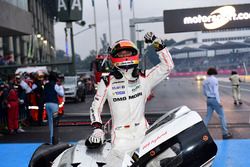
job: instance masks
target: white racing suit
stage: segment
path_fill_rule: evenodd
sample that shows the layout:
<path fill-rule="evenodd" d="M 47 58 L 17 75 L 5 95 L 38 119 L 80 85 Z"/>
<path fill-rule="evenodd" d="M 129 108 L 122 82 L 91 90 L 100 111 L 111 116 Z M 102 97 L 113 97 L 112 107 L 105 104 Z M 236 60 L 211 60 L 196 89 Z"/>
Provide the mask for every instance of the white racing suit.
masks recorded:
<path fill-rule="evenodd" d="M 161 62 L 157 65 L 152 68 L 153 69 L 146 70 L 145 76 L 143 75 L 139 75 L 138 79 L 131 77 L 131 69 L 123 73 L 123 77 L 120 79 L 115 79 L 115 77 L 110 74 L 108 84 L 105 84 L 103 79 L 98 85 L 98 89 L 91 107 L 90 110 L 91 123 L 98 122 L 102 123 L 101 116 L 102 108 L 107 98 L 112 118 L 112 130 L 111 135 L 112 149 L 107 158 L 107 162 L 108 166 L 120 167 L 125 153 L 131 152 L 137 148 L 145 135 L 145 133 L 148 128 L 148 124 L 144 114 L 147 98 L 150 94 L 152 89 L 165 78 L 169 75 L 174 66 L 171 56 L 167 48 L 165 48 L 158 52 L 159 58 Z"/>

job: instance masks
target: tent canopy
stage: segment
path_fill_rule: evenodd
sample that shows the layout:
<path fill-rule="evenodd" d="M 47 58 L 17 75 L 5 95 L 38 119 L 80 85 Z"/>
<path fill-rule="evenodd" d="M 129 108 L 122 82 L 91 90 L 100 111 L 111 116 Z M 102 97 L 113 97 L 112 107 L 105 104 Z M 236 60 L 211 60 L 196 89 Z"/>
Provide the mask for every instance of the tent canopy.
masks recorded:
<path fill-rule="evenodd" d="M 243 43 L 241 42 L 237 42 L 229 41 L 225 43 L 222 47 L 226 49 L 243 48 L 250 47 L 250 44 Z"/>
<path fill-rule="evenodd" d="M 48 70 L 46 66 L 36 66 L 32 67 L 23 67 L 17 68 L 17 69 L 15 73 L 15 74 L 26 73 L 33 73 L 34 72 L 35 73 L 39 71 L 41 71 L 45 73 L 48 73 Z"/>

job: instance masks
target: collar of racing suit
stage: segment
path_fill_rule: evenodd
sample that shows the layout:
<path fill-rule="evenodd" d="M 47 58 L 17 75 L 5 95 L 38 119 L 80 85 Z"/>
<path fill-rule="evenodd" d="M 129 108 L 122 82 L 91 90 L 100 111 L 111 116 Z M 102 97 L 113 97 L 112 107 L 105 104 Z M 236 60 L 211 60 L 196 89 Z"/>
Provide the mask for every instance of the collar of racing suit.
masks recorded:
<path fill-rule="evenodd" d="M 118 68 L 119 71 L 123 76 L 125 78 L 129 81 L 134 81 L 138 79 L 134 77 L 132 75 L 134 69 L 133 68 L 131 69 L 124 69 Z"/>

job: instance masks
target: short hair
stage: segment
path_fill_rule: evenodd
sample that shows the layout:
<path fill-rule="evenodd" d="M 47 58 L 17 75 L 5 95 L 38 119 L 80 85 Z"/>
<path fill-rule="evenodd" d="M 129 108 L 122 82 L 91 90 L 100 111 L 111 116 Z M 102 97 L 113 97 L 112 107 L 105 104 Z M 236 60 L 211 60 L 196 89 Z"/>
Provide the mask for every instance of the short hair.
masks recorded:
<path fill-rule="evenodd" d="M 232 75 L 237 74 L 237 72 L 236 71 L 232 71 L 231 74 Z"/>
<path fill-rule="evenodd" d="M 216 69 L 212 67 L 210 67 L 207 71 L 207 75 L 211 76 L 212 75 L 217 75 L 218 74 Z"/>
<path fill-rule="evenodd" d="M 55 81 L 56 82 L 58 77 L 57 73 L 53 71 L 52 70 L 49 74 L 48 80 L 51 81 Z"/>

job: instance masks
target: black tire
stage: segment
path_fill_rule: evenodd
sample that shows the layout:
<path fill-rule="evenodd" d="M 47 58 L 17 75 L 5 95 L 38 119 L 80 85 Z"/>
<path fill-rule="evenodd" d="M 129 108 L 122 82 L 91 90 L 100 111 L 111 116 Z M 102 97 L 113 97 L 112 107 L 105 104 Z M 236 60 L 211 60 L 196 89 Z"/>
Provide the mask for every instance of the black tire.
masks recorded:
<path fill-rule="evenodd" d="M 51 162 L 53 162 L 57 157 L 58 156 L 65 150 L 71 147 L 72 147 L 72 145 L 65 143 L 60 143 L 55 145 L 47 144 L 49 143 L 44 143 L 37 148 L 33 154 L 31 159 L 29 163 L 29 167 L 51 167 Z"/>

